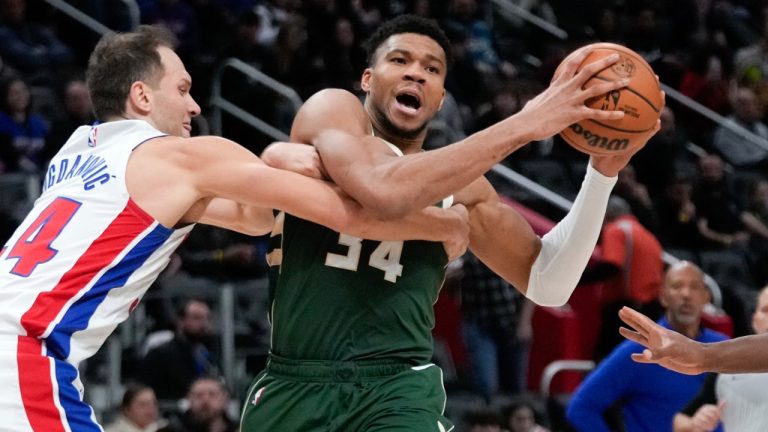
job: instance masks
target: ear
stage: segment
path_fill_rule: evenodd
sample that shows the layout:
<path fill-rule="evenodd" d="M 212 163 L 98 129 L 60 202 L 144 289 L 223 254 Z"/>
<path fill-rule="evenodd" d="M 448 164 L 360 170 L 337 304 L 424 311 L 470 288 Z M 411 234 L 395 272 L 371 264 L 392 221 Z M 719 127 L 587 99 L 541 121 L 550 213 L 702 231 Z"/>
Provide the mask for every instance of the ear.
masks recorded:
<path fill-rule="evenodd" d="M 131 109 L 143 115 L 147 114 L 151 111 L 152 99 L 153 95 L 150 87 L 145 83 L 141 81 L 135 81 L 130 88 L 128 98 L 128 109 Z"/>
<path fill-rule="evenodd" d="M 371 85 L 370 80 L 371 82 L 372 76 L 372 69 L 370 68 L 366 68 L 363 72 L 361 79 L 361 89 L 367 93 L 370 91 Z"/>

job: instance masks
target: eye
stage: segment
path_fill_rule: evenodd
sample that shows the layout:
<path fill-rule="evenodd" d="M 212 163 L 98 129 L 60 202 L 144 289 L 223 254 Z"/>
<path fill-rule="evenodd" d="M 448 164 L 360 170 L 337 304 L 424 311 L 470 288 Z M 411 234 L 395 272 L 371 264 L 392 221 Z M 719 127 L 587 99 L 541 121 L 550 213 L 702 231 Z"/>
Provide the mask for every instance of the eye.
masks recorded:
<path fill-rule="evenodd" d="M 429 66 L 425 69 L 429 72 L 434 74 L 438 74 L 440 73 L 440 69 L 436 67 L 432 66 Z"/>
<path fill-rule="evenodd" d="M 405 64 L 406 62 L 404 58 L 400 57 L 395 57 L 390 60 L 394 63 L 401 64 Z"/>

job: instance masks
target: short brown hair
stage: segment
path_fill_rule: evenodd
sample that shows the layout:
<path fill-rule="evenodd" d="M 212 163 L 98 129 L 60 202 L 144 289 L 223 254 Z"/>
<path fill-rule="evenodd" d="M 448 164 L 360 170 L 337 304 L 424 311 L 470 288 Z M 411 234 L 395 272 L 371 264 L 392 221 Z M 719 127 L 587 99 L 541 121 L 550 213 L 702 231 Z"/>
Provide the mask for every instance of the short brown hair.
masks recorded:
<path fill-rule="evenodd" d="M 136 31 L 128 33 L 111 33 L 106 35 L 99 41 L 90 57 L 86 74 L 87 85 L 90 93 L 96 118 L 103 121 L 107 118 L 124 114 L 125 104 L 132 84 L 137 81 L 143 81 L 153 85 L 162 76 L 163 68 L 160 56 L 157 50 L 161 45 L 172 49 L 176 46 L 176 40 L 172 33 L 163 27 L 142 25 Z"/>

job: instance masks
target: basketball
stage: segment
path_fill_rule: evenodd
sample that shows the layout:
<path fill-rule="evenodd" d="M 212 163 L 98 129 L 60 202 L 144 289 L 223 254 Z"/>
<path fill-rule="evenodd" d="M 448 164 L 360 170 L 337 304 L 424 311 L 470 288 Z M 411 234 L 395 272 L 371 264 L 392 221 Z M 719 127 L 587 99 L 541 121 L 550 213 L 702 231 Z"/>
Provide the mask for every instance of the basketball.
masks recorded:
<path fill-rule="evenodd" d="M 640 55 L 630 49 L 620 45 L 611 43 L 594 43 L 578 49 L 569 55 L 563 62 L 587 48 L 594 49 L 577 69 L 580 70 L 586 65 L 615 53 L 620 54 L 620 60 L 592 76 L 585 84 L 584 88 L 588 88 L 601 82 L 627 78 L 631 81 L 626 87 L 613 91 L 601 96 L 588 99 L 585 103 L 589 107 L 604 110 L 622 110 L 625 114 L 621 120 L 600 120 L 586 119 L 572 125 L 560 132 L 560 136 L 573 147 L 585 153 L 593 155 L 602 155 L 619 154 L 642 145 L 652 132 L 659 117 L 664 104 L 659 84 L 651 67 Z M 553 76 L 558 75 L 562 62 Z"/>

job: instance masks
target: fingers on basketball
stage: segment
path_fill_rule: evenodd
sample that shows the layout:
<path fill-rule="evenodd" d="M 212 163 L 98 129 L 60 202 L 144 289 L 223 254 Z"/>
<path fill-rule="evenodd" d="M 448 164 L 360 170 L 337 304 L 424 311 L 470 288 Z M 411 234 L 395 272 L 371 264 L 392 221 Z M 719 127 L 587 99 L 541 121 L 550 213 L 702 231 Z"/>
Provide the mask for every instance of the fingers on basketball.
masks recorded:
<path fill-rule="evenodd" d="M 630 49 L 620 45 L 608 43 L 596 43 L 578 49 L 564 60 L 559 67 L 569 68 L 576 59 L 585 57 L 578 69 L 590 75 L 584 84 L 585 90 L 597 86 L 597 91 L 588 94 L 585 105 L 593 110 L 586 119 L 573 124 L 560 133 L 561 137 L 573 147 L 589 155 L 608 155 L 629 152 L 643 146 L 648 139 L 657 129 L 657 123 L 664 105 L 664 94 L 661 90 L 657 76 L 649 65 L 641 56 Z M 609 60 L 610 55 L 618 54 L 618 60 Z M 619 114 L 602 114 L 617 111 L 624 112 L 623 116 Z M 622 80 L 628 80 L 626 85 L 616 83 Z"/>

